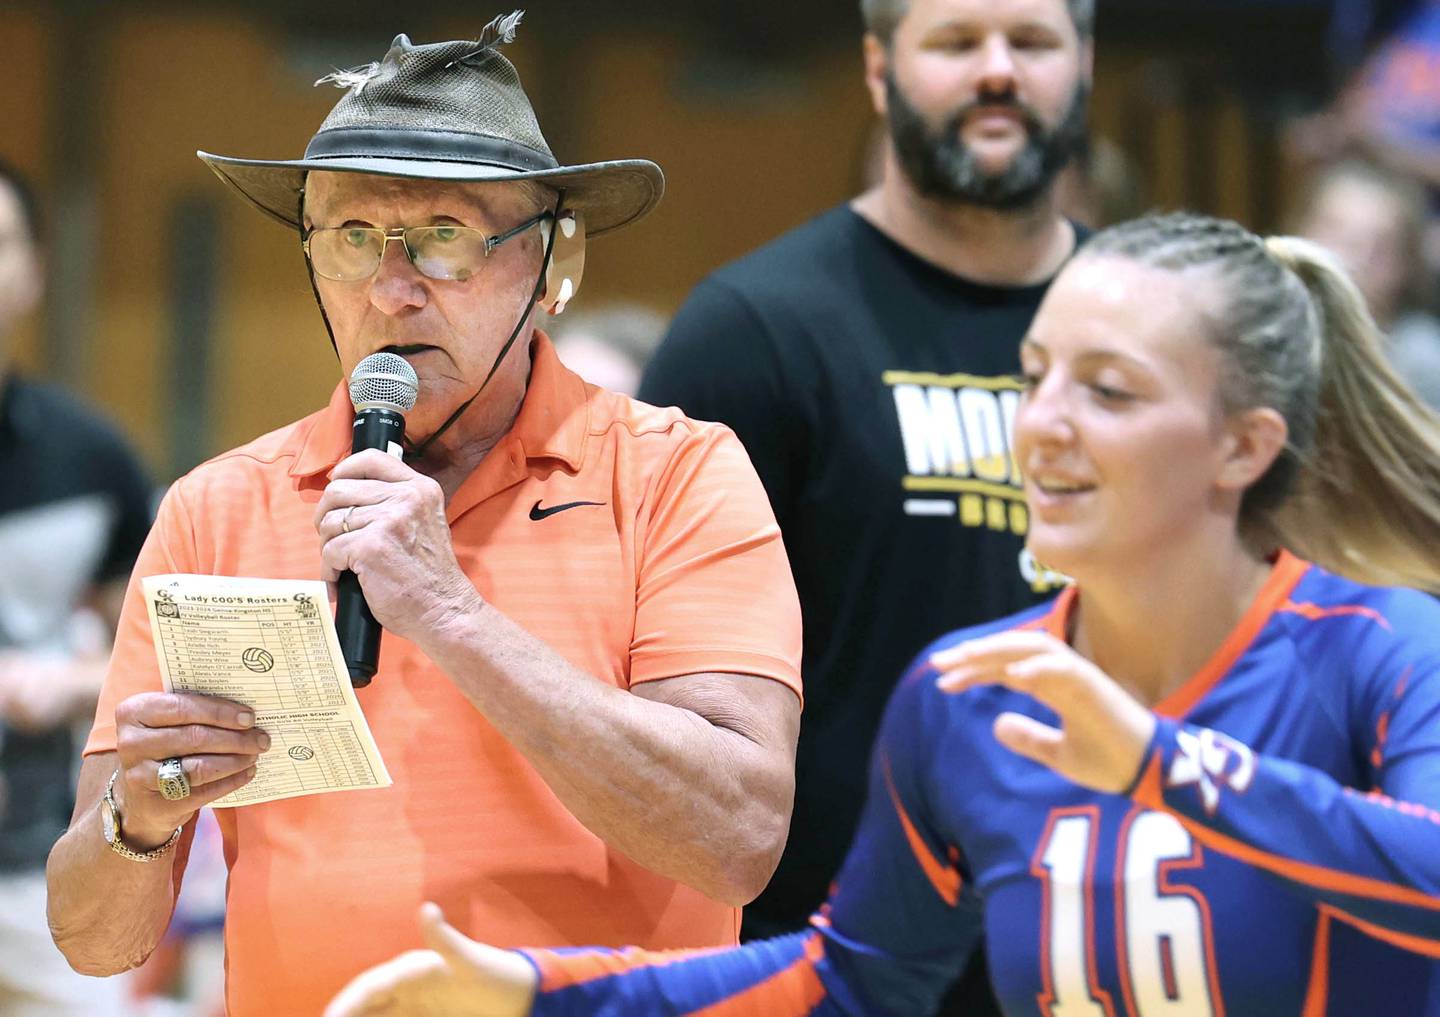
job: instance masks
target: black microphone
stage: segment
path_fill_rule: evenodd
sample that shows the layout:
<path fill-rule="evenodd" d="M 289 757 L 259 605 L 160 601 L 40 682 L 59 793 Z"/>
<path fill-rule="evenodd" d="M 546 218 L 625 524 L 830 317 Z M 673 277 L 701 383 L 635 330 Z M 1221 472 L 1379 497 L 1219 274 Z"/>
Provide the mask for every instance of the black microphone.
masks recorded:
<path fill-rule="evenodd" d="M 398 354 L 380 352 L 364 357 L 353 371 L 349 383 L 349 392 L 356 411 L 352 439 L 352 454 L 369 449 L 378 449 L 402 459 L 402 441 L 405 429 L 404 413 L 414 408 L 418 395 L 418 378 L 412 366 Z M 337 582 L 337 604 L 335 621 L 340 647 L 354 687 L 363 688 L 369 684 L 377 669 L 381 628 L 368 607 L 357 576 L 347 569 L 339 575 Z"/>

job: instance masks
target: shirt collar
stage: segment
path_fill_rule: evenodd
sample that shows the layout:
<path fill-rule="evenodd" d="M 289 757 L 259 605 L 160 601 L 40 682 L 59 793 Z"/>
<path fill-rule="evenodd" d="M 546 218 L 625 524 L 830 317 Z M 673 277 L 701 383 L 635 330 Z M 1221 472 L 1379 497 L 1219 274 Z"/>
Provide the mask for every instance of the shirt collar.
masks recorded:
<path fill-rule="evenodd" d="M 578 469 L 582 461 L 584 441 L 588 430 L 588 396 L 584 381 L 561 363 L 548 337 L 537 329 L 530 347 L 532 369 L 522 405 L 509 433 L 500 443 L 516 442 L 527 459 L 554 458 L 563 462 L 572 470 Z M 300 478 L 330 471 L 350 452 L 354 413 L 347 386 L 342 380 L 333 393 L 327 408 L 302 423 L 291 443 L 296 455 L 289 476 Z"/>
<path fill-rule="evenodd" d="M 518 441 L 526 459 L 552 458 L 562 461 L 572 470 L 578 469 L 583 459 L 584 442 L 589 429 L 589 398 L 585 382 L 562 364 L 549 338 L 538 330 L 530 348 L 532 367 L 525 398 L 508 437 Z"/>
<path fill-rule="evenodd" d="M 1266 622 L 1313 564 L 1281 547 L 1271 559 L 1271 569 L 1266 581 L 1237 626 L 1237 630 L 1259 629 Z M 1081 592 L 1077 586 L 1071 585 L 1063 589 L 1051 605 L 1049 611 L 1029 627 L 1038 627 L 1068 644 L 1072 634 L 1072 625 Z"/>
<path fill-rule="evenodd" d="M 348 386 L 342 381 L 334 391 L 327 408 L 302 421 L 288 445 L 295 450 L 295 459 L 288 473 L 293 477 L 302 478 L 329 471 L 349 453 L 354 416 L 354 410 L 349 398 Z"/>

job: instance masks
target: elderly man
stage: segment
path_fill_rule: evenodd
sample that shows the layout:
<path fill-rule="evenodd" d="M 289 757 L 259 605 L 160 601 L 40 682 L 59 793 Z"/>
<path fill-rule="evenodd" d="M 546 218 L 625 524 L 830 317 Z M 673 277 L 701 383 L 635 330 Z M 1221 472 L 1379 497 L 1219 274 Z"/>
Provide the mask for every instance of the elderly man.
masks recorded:
<path fill-rule="evenodd" d="M 408 416 L 409 461 L 370 451 L 347 458 L 353 413 L 342 385 L 326 409 L 197 468 L 168 493 L 135 574 L 186 572 L 301 578 L 354 572 L 385 634 L 379 672 L 359 698 L 395 783 L 387 790 L 304 797 L 222 812 L 229 870 L 227 1000 L 231 1016 L 315 1013 L 354 972 L 417 942 L 412 915 L 421 900 L 437 900 L 470 933 L 491 941 L 709 946 L 734 942 L 738 911 L 769 879 L 788 825 L 798 708 L 799 609 L 775 521 L 745 452 L 730 432 L 590 387 L 562 366 L 532 316 L 569 298 L 577 284 L 583 239 L 631 222 L 654 206 L 663 178 L 644 160 L 560 167 L 545 144 L 513 67 L 498 49 L 512 37 L 519 13 L 492 23 L 478 41 L 415 46 L 401 35 L 381 62 L 337 77 L 348 89 L 299 161 L 264 162 L 200 156 L 263 211 L 300 229 L 319 302 L 346 374 L 365 356 L 386 349 L 406 358 L 420 376 L 420 401 Z M 268 739 L 247 710 L 227 701 L 162 693 L 142 599 L 133 583 L 68 831 L 49 859 L 51 928 L 73 966 L 90 973 L 116 972 L 141 961 L 163 933 L 184 862 L 187 827 L 197 808 L 246 783 Z M 177 802 L 160 794 L 160 762 L 179 757 L 192 792 Z M 119 818 L 113 838 L 102 833 L 102 815 Z"/>

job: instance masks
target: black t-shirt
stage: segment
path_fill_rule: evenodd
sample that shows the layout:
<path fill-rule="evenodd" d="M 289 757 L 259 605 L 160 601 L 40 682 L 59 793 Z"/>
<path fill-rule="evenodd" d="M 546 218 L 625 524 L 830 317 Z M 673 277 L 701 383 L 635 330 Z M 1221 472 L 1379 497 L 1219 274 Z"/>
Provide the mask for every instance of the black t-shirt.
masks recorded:
<path fill-rule="evenodd" d="M 1018 350 L 1046 287 L 1000 288 L 973 284 L 920 259 L 842 205 L 704 279 L 683 306 L 644 377 L 639 398 L 660 405 L 676 404 L 692 417 L 725 422 L 741 437 L 771 498 L 788 550 L 803 609 L 805 707 L 798 749 L 796 804 L 787 846 L 774 880 L 745 912 L 747 936 L 797 929 L 824 898 L 851 840 L 864 800 L 867 762 L 884 705 L 904 668 L 921 648 L 942 633 L 1014 613 L 1052 592 L 1060 578 L 1037 571 L 1022 547 L 1028 519 L 1009 442 L 1018 398 Z"/>
<path fill-rule="evenodd" d="M 6 478 L 0 493 L 0 649 L 63 654 L 69 651 L 73 612 L 96 585 L 128 575 L 151 523 L 151 492 L 145 473 L 113 427 L 61 390 L 11 375 L 0 390 L 0 475 Z M 43 868 L 48 852 L 68 824 L 73 807 L 75 742 L 69 726 L 31 736 L 0 725 L 0 872 Z"/>

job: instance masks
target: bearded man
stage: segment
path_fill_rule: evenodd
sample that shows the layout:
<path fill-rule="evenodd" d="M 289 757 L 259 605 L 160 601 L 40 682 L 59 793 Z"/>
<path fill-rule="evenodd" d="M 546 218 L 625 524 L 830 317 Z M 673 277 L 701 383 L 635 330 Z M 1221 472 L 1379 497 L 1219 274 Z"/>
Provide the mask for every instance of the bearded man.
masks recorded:
<path fill-rule="evenodd" d="M 851 841 L 864 797 L 866 763 L 882 710 L 906 661 L 941 632 L 1016 612 L 1061 582 L 1024 553 L 1027 515 L 1009 439 L 1019 385 L 1018 348 L 1050 280 L 1084 237 L 1059 211 L 1053 181 L 1083 142 L 1093 62 L 1093 0 L 863 0 L 865 80 L 876 112 L 889 124 L 881 178 L 875 187 L 704 279 L 683 306 L 642 382 L 641 399 L 730 425 L 746 445 L 780 522 L 803 606 L 805 710 L 798 746 L 796 799 L 789 840 L 774 880 L 745 911 L 745 939 L 791 932 L 821 903 Z"/>

